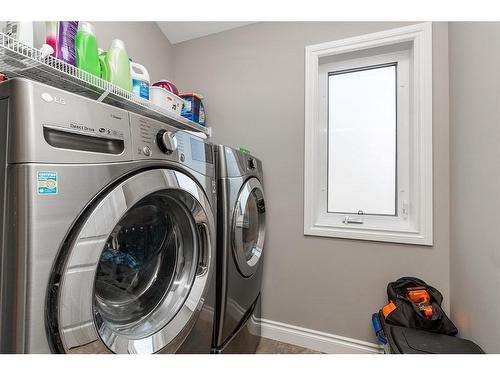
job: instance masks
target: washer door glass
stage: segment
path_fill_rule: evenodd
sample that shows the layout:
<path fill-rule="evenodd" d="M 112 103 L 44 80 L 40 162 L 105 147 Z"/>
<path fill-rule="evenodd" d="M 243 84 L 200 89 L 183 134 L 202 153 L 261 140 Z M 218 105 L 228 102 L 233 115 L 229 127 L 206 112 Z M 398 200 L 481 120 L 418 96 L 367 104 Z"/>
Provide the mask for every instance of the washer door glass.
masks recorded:
<path fill-rule="evenodd" d="M 102 198 L 75 232 L 66 249 L 60 254 L 60 282 L 54 281 L 54 318 L 57 328 L 55 341 L 62 352 L 93 352 L 136 353 L 175 352 L 189 333 L 197 319 L 205 298 L 213 269 L 212 251 L 215 236 L 214 219 L 210 204 L 203 191 L 194 180 L 181 172 L 157 169 L 140 173 L 123 182 Z"/>
<path fill-rule="evenodd" d="M 251 178 L 243 185 L 236 203 L 233 221 L 233 251 L 239 271 L 246 277 L 253 275 L 258 267 L 263 248 L 265 235 L 265 203 L 262 186 L 256 178 Z"/>
<path fill-rule="evenodd" d="M 152 334 L 170 320 L 177 312 L 184 301 L 194 279 L 197 263 L 197 247 L 195 243 L 196 235 L 193 220 L 183 205 L 166 193 L 160 192 L 144 197 L 128 211 L 114 228 L 108 238 L 98 264 L 94 288 L 94 311 L 99 330 L 106 331 L 105 324 L 110 330 L 130 335 L 139 336 Z M 147 326 L 140 323 L 162 304 L 162 316 L 148 321 Z"/>

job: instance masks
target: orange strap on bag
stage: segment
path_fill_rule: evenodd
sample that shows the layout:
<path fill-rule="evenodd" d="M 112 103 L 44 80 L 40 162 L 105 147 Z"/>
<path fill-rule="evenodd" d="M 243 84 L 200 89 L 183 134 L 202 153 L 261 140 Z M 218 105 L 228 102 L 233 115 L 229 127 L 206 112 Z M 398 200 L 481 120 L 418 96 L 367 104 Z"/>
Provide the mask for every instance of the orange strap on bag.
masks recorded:
<path fill-rule="evenodd" d="M 391 300 L 389 303 L 382 307 L 382 311 L 384 318 L 385 318 L 397 308 L 397 307 Z"/>

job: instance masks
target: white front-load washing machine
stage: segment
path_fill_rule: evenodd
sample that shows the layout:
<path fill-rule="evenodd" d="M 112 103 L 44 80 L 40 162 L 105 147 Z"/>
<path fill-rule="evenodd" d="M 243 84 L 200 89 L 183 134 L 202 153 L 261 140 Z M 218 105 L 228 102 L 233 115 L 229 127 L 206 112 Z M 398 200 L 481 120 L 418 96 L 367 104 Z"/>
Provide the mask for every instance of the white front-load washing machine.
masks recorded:
<path fill-rule="evenodd" d="M 210 353 L 212 339 L 215 295 L 216 188 L 213 146 L 199 138 L 160 122 L 44 85 L 21 79 L 13 79 L 0 85 L 0 210 L 1 245 L 0 292 L 0 353 L 171 353 L 175 352 Z"/>

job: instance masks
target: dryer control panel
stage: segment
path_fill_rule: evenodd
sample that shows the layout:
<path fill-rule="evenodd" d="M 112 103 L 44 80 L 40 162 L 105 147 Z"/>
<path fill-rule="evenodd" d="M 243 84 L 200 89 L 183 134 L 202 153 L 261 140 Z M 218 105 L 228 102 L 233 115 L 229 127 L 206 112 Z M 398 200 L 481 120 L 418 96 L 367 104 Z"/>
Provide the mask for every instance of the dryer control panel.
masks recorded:
<path fill-rule="evenodd" d="M 220 178 L 242 177 L 243 176 L 249 177 L 254 176 L 262 180 L 262 162 L 257 158 L 248 153 L 243 152 L 220 144 L 217 148 L 217 153 L 218 161 L 217 166 L 218 170 L 217 173 Z"/>

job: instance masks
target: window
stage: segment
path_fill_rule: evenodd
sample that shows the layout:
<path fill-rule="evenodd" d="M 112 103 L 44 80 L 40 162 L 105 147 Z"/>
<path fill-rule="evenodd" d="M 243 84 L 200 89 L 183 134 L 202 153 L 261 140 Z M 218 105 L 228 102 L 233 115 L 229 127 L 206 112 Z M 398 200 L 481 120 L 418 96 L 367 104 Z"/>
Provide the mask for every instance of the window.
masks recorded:
<path fill-rule="evenodd" d="M 432 244 L 432 61 L 431 24 L 427 23 L 313 46 L 306 47 L 306 116 L 304 230 L 305 235 L 314 235 L 428 245 Z"/>
<path fill-rule="evenodd" d="M 328 81 L 328 212 L 347 213 L 354 214 L 359 213 L 377 215 L 396 215 L 396 62 L 388 65 L 364 67 L 356 69 L 329 72 Z"/>

